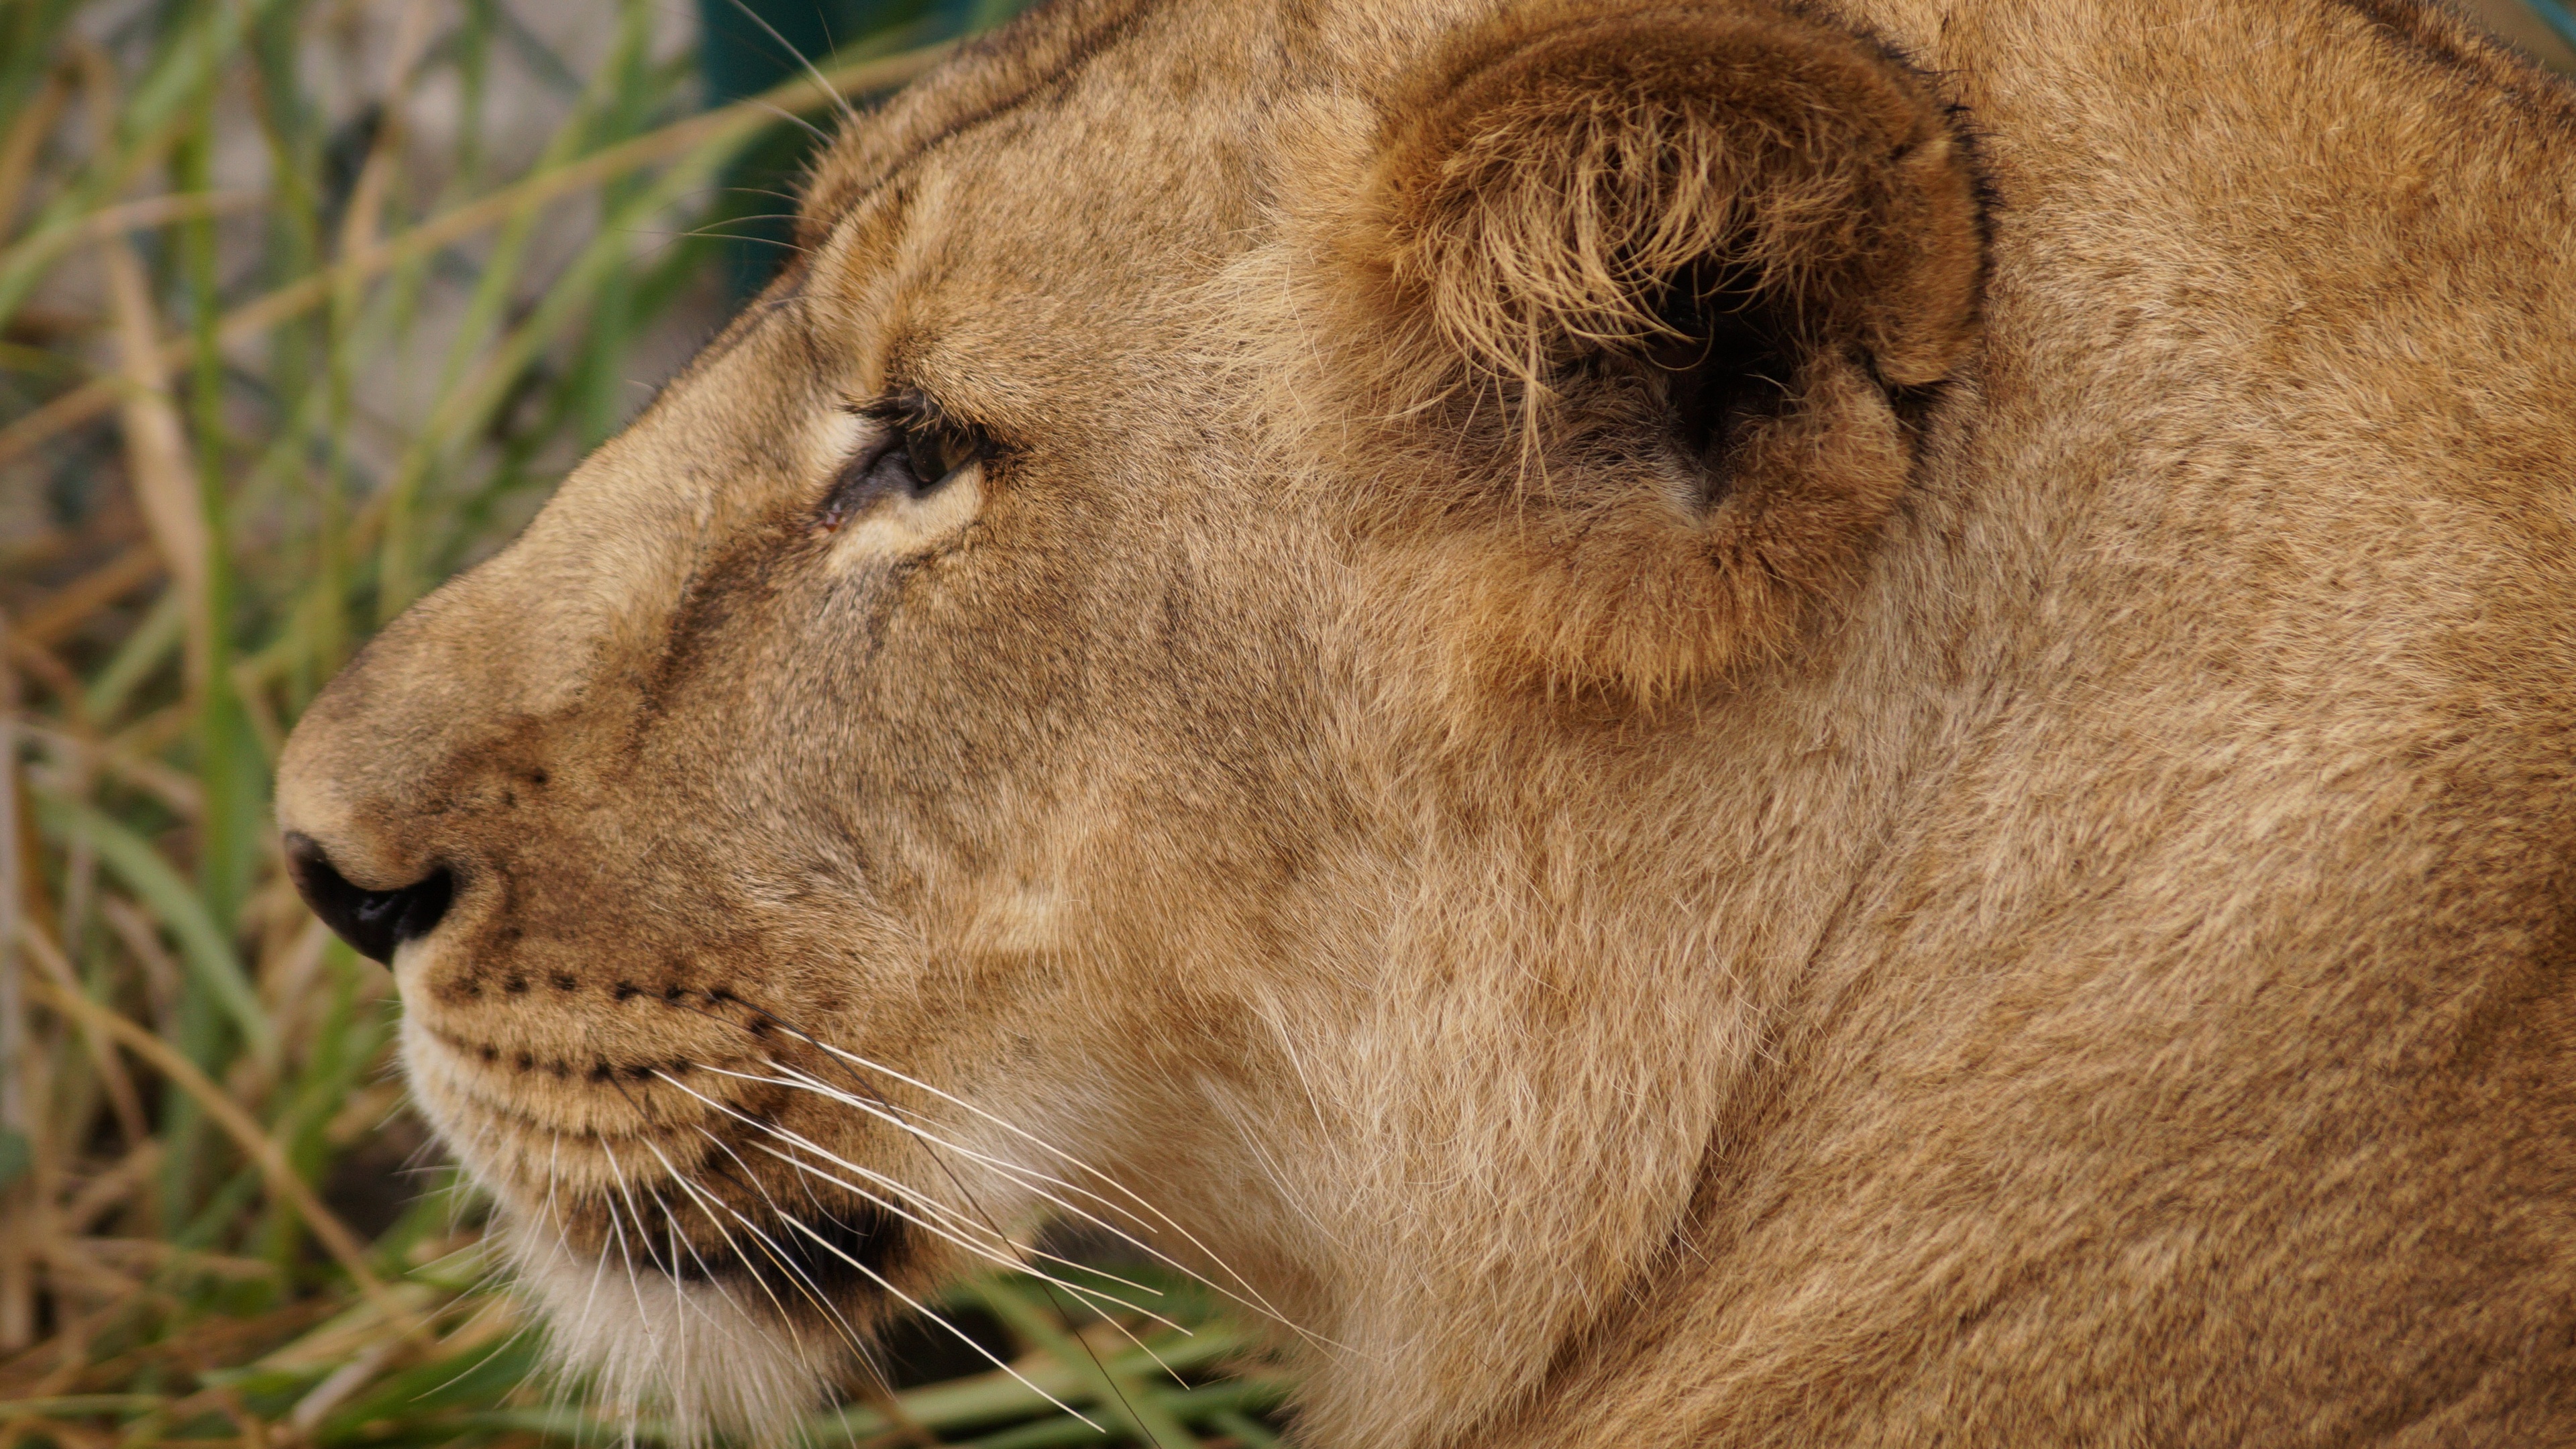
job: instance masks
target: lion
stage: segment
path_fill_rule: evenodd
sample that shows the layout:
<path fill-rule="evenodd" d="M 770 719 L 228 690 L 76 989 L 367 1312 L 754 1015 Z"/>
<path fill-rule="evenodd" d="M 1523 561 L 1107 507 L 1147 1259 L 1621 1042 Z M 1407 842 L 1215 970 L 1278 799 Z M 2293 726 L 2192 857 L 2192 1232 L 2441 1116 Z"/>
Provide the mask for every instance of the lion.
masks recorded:
<path fill-rule="evenodd" d="M 399 617 L 317 700 L 286 748 L 277 812 L 306 899 L 399 982 L 409 1082 L 496 1212 L 571 1364 L 687 1423 L 762 1434 L 829 1392 L 865 1334 L 1052 1219 L 1116 1232 L 1217 1285 L 1300 1365 L 1294 1434 L 1310 1446 L 2576 1444 L 2576 107 L 2564 86 L 2409 0 L 1057 0 L 851 124 L 809 178 L 794 263 L 502 551 Z"/>

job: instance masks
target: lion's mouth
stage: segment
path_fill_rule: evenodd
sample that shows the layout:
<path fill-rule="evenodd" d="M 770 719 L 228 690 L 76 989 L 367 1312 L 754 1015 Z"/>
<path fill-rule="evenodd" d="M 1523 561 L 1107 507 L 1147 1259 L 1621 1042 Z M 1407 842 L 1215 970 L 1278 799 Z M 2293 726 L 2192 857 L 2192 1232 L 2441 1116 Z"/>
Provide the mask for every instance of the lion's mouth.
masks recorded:
<path fill-rule="evenodd" d="M 908 1213 L 867 1188 L 871 1173 L 815 1114 L 842 1115 L 834 1098 L 861 1100 L 798 1068 L 794 1041 L 775 1056 L 648 1065 L 614 1072 L 547 1071 L 551 1058 L 513 1068 L 467 1039 L 413 1021 L 410 1059 L 415 1087 L 444 1136 L 461 1148 L 470 1172 L 500 1198 L 523 1228 L 615 1279 L 630 1276 L 723 1290 L 746 1310 L 835 1317 L 844 1305 L 892 1296 L 909 1242 Z M 541 1084 L 532 1101 L 514 1100 L 496 1086 Z"/>
<path fill-rule="evenodd" d="M 684 1128 L 552 1138 L 542 1179 L 513 1174 L 503 1197 L 517 1199 L 525 1220 L 611 1275 L 652 1275 L 682 1286 L 705 1285 L 724 1291 L 746 1309 L 771 1308 L 788 1317 L 839 1316 L 842 1306 L 901 1296 L 892 1281 L 904 1266 L 911 1215 L 850 1179 L 863 1172 L 841 1156 L 770 1118 L 719 1107 L 716 1121 Z M 565 1180 L 567 1167 L 586 1180 L 576 1188 Z"/>

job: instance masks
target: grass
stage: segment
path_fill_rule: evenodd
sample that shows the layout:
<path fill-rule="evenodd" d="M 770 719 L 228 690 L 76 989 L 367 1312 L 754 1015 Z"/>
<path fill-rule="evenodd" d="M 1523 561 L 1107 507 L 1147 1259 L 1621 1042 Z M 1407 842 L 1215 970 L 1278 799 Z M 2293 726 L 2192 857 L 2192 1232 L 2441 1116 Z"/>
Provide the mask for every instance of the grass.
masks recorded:
<path fill-rule="evenodd" d="M 377 625 L 507 536 L 727 306 L 713 267 L 726 230 L 781 203 L 720 184 L 739 157 L 831 103 L 812 81 L 709 112 L 667 12 L 641 0 L 586 0 L 566 46 L 496 0 L 6 0 L 0 22 L 0 704 L 0 1447 L 527 1445 L 663 1439 L 662 1425 L 604 1420 L 540 1373 L 536 1334 L 480 1254 L 481 1206 L 453 1180 L 390 1077 L 391 982 L 320 929 L 287 886 L 267 804 L 277 749 L 300 709 Z M 1070 1315 L 1026 1277 L 964 1283 L 942 1307 L 1018 1378 L 922 1326 L 895 1335 L 886 1373 L 804 1427 L 818 1444 L 1264 1443 L 1285 1385 L 1184 1283 L 1159 1307 L 1195 1332 Z M 824 64 L 831 88 L 864 97 L 919 73 L 938 53 L 903 32 L 859 39 Z"/>

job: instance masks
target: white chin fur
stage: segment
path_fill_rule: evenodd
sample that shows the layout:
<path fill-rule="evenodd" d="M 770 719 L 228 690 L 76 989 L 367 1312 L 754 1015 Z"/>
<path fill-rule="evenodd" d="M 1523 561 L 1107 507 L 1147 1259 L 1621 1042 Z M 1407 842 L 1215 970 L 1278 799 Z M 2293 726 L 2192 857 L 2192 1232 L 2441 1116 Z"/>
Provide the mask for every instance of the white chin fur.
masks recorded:
<path fill-rule="evenodd" d="M 792 1330 L 740 1300 L 751 1288 L 676 1283 L 667 1276 L 640 1266 L 631 1276 L 620 1262 L 583 1259 L 548 1234 L 519 1225 L 510 1233 L 512 1258 L 519 1267 L 521 1289 L 537 1301 L 547 1325 L 550 1355 L 564 1372 L 587 1382 L 604 1415 L 668 1418 L 675 1443 L 703 1442 L 715 1431 L 766 1443 L 786 1440 L 799 1417 L 817 1407 L 846 1360 L 846 1349 L 830 1336 Z"/>

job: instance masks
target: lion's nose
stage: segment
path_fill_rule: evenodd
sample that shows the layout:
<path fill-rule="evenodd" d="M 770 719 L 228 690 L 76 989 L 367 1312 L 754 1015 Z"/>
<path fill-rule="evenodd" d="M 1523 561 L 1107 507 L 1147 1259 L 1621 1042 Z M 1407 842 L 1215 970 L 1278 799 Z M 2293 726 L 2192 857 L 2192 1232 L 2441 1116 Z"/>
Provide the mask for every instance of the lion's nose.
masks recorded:
<path fill-rule="evenodd" d="M 283 840 L 294 883 L 311 910 L 362 955 L 388 965 L 398 944 L 424 936 L 437 926 L 453 897 L 453 874 L 443 867 L 409 886 L 383 891 L 365 889 L 350 882 L 332 866 L 324 849 L 308 836 L 290 831 Z"/>

